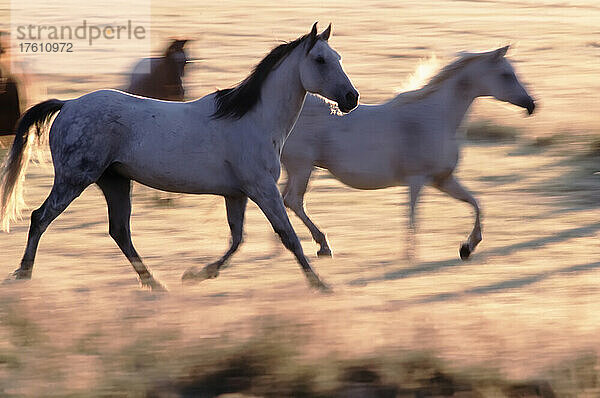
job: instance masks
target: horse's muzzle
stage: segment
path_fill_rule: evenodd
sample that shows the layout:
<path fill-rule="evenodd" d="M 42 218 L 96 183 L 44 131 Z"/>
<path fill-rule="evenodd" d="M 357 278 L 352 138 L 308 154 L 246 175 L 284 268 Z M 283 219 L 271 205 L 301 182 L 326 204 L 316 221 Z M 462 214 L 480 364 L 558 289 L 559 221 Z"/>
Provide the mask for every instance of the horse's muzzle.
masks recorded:
<path fill-rule="evenodd" d="M 527 110 L 528 114 L 528 115 L 532 115 L 535 109 L 535 104 L 534 100 L 530 97 L 527 97 L 523 102 L 521 106 Z"/>
<path fill-rule="evenodd" d="M 358 91 L 352 90 L 346 93 L 344 97 L 338 100 L 338 107 L 343 113 L 347 113 L 354 109 L 358 105 L 359 95 Z"/>

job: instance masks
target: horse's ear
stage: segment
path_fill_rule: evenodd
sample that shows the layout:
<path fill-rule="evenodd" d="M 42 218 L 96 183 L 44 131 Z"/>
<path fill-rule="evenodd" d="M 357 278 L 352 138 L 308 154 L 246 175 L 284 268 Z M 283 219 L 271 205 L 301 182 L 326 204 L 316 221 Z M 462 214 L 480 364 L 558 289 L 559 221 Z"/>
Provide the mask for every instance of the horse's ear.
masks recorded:
<path fill-rule="evenodd" d="M 317 33 L 317 27 L 318 21 L 314 23 L 309 34 L 309 37 L 312 39 L 316 39 Z"/>
<path fill-rule="evenodd" d="M 308 55 L 308 53 L 312 48 L 318 39 L 317 34 L 317 27 L 318 21 L 313 24 L 313 25 L 308 37 L 309 42 L 307 48 L 306 52 Z"/>
<path fill-rule="evenodd" d="M 506 45 L 506 46 L 500 48 L 494 51 L 494 59 L 496 59 L 498 60 L 502 58 L 506 55 L 508 50 L 510 47 L 510 45 Z"/>
<path fill-rule="evenodd" d="M 177 52 L 183 51 L 183 48 L 186 42 L 190 40 L 187 39 L 173 39 L 171 43 L 167 49 L 164 55 L 168 55 L 172 53 Z"/>
<path fill-rule="evenodd" d="M 320 38 L 326 41 L 328 41 L 329 38 L 331 33 L 331 26 L 332 28 L 331 22 L 328 27 L 319 35 Z"/>
<path fill-rule="evenodd" d="M 171 48 L 179 50 L 182 50 L 184 46 L 189 40 L 187 39 L 175 39 L 171 45 Z"/>

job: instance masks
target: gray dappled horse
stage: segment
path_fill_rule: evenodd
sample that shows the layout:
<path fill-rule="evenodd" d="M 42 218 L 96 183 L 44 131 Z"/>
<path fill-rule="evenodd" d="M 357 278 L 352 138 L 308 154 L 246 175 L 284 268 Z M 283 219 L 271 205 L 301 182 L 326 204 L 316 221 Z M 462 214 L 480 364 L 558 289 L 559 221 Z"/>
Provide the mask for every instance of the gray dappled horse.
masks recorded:
<path fill-rule="evenodd" d="M 36 105 L 26 112 L 20 122 L 1 180 L 0 215 L 4 229 L 18 215 L 21 205 L 21 188 L 31 140 L 42 133 L 41 127 L 58 112 L 50 127 L 49 140 L 55 172 L 53 188 L 43 205 L 32 213 L 27 245 L 20 266 L 11 276 L 15 279 L 29 279 L 31 275 L 39 239 L 50 223 L 91 184 L 98 184 L 106 198 L 109 216 L 109 232 L 138 273 L 141 283 L 153 289 L 164 289 L 145 266 L 133 246 L 130 234 L 130 189 L 132 180 L 165 191 L 224 196 L 232 238 L 230 248 L 221 259 L 201 269 L 193 266 L 182 275 L 185 280 L 200 280 L 217 277 L 220 269 L 241 244 L 244 215 L 248 197 L 254 201 L 264 213 L 286 247 L 294 253 L 312 287 L 324 290 L 328 289 L 311 267 L 288 218 L 277 184 L 280 173 L 280 152 L 302 108 L 307 92 L 317 93 L 336 102 L 343 113 L 351 110 L 358 104 L 358 93 L 341 67 L 340 56 L 328 44 L 331 26 L 319 35 L 314 24 L 309 33 L 291 42 L 279 45 L 264 57 L 249 76 L 235 87 L 218 91 L 191 102 L 170 102 L 134 96 L 115 90 L 100 90 L 69 101 L 53 99 Z M 29 131 L 32 126 L 36 127 L 34 135 Z"/>

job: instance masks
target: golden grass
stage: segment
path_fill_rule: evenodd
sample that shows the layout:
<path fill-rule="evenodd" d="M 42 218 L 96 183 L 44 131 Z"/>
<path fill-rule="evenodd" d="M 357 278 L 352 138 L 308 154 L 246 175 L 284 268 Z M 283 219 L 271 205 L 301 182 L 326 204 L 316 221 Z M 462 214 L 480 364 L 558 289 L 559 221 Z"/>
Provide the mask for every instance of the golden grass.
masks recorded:
<path fill-rule="evenodd" d="M 319 336 L 305 327 L 280 318 L 260 318 L 251 322 L 253 327 L 248 337 L 234 333 L 191 340 L 186 339 L 180 325 L 153 324 L 153 314 L 139 314 L 132 318 L 122 315 L 114 325 L 93 323 L 83 327 L 74 324 L 60 335 L 57 330 L 46 330 L 34 319 L 36 311 L 4 295 L 0 308 L 0 332 L 5 339 L 0 351 L 0 392 L 1 396 L 106 397 L 167 397 L 178 396 L 215 397 L 233 393 L 256 397 L 304 397 L 308 398 L 368 396 L 381 397 L 445 396 L 478 397 L 528 396 L 537 392 L 534 396 L 550 397 L 551 391 L 563 396 L 581 396 L 597 392 L 600 385 L 597 373 L 597 356 L 584 354 L 572 360 L 555 363 L 535 379 L 510 380 L 496 369 L 484 366 L 462 368 L 450 364 L 427 351 L 408 351 L 392 346 L 364 354 L 322 352 L 315 355 L 307 355 L 303 348 L 312 344 Z"/>

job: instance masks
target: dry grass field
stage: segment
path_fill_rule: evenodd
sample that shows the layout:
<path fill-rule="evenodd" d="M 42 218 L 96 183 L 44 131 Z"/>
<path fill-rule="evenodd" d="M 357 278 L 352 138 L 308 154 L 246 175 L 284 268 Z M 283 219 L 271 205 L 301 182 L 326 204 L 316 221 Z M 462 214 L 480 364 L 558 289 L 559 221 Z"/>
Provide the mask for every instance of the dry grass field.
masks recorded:
<path fill-rule="evenodd" d="M 485 50 L 512 43 L 510 55 L 522 80 L 539 103 L 539 112 L 526 119 L 522 110 L 487 99 L 477 100 L 467 123 L 480 120 L 516 135 L 511 141 L 466 141 L 457 175 L 482 204 L 484 240 L 468 262 L 460 261 L 457 249 L 472 227 L 471 208 L 426 187 L 419 206 L 418 260 L 409 264 L 404 257 L 407 216 L 407 193 L 405 187 L 366 192 L 347 188 L 322 171 L 315 172 L 307 198 L 309 212 L 330 238 L 334 259 L 317 259 L 309 233 L 297 218 L 291 218 L 316 270 L 335 290 L 330 296 L 310 291 L 294 259 L 277 241 L 267 221 L 254 204 L 248 206 L 244 245 L 217 279 L 190 286 L 180 284 L 183 270 L 215 260 L 227 248 L 229 233 L 221 197 L 179 195 L 166 204 L 147 188 L 135 186 L 132 224 L 134 244 L 149 266 L 171 291 L 160 296 L 141 289 L 128 262 L 108 235 L 106 207 L 99 189 L 91 187 L 54 222 L 41 240 L 32 281 L 0 286 L 0 396 L 153 396 L 172 396 L 161 392 L 161 383 L 209 365 L 248 339 L 259 339 L 257 345 L 285 341 L 309 369 L 322 364 L 315 379 L 324 386 L 336 379 L 329 361 L 423 353 L 424 358 L 434 357 L 474 378 L 548 379 L 559 396 L 600 397 L 598 364 L 600 321 L 600 175 L 600 123 L 597 110 L 600 87 L 600 4 L 596 1 L 348 1 L 262 2 L 238 1 L 206 2 L 181 0 L 153 3 L 153 48 L 160 49 L 170 35 L 196 38 L 190 47 L 191 56 L 203 59 L 189 68 L 185 82 L 190 99 L 239 82 L 273 45 L 306 33 L 314 21 L 333 22 L 332 46 L 342 54 L 345 68 L 360 93 L 362 103 L 378 103 L 400 91 L 420 61 L 435 54 L 443 66 L 460 50 Z M 53 97 L 70 98 L 100 88 L 125 86 L 125 71 L 92 76 L 37 75 L 30 103 Z M 0 236 L 0 270 L 7 274 L 19 265 L 29 224 L 27 217 Z M 42 202 L 52 185 L 51 165 L 31 165 L 26 181 L 26 201 L 33 209 Z M 497 387 L 479 390 L 483 396 L 508 396 Z M 250 390 L 256 395 L 269 395 L 263 390 Z"/>

